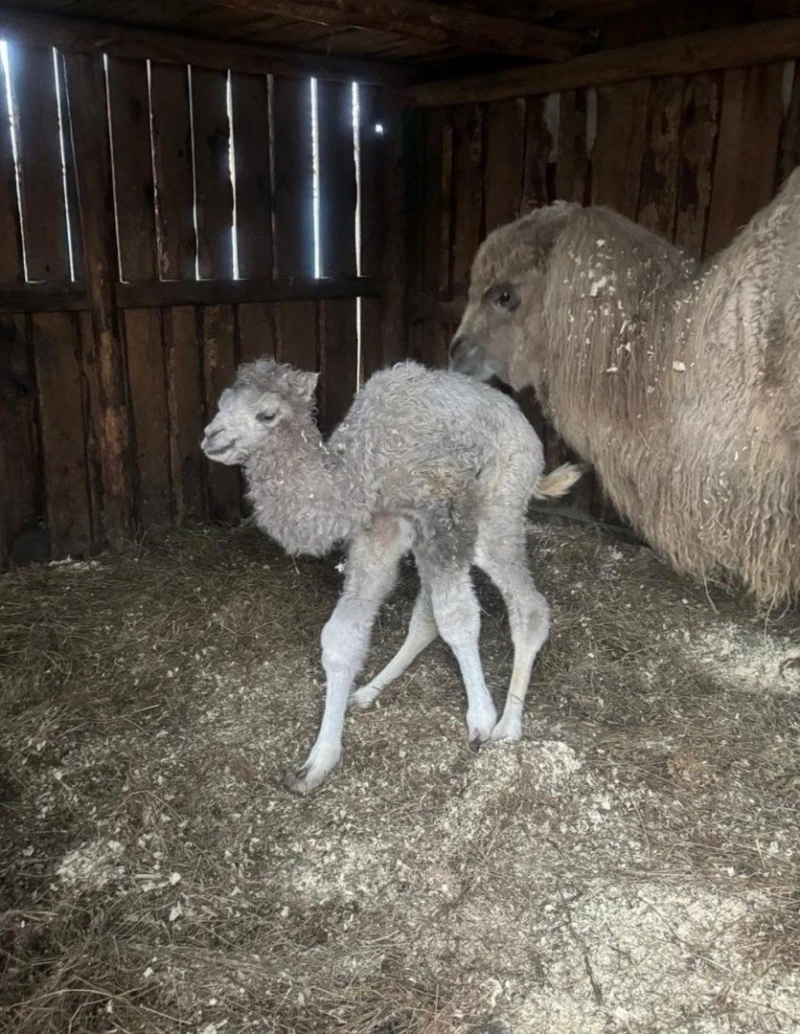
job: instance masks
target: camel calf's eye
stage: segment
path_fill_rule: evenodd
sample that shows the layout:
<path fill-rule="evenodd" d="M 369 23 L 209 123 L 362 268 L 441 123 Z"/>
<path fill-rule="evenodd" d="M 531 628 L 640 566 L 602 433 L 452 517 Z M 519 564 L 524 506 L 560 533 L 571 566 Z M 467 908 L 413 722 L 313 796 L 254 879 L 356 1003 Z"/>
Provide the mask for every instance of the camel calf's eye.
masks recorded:
<path fill-rule="evenodd" d="M 270 411 L 263 411 L 256 414 L 256 419 L 261 423 L 268 424 L 274 421 L 277 415 L 276 411 L 268 412 Z"/>
<path fill-rule="evenodd" d="M 494 305 L 509 312 L 515 310 L 519 304 L 519 296 L 515 287 L 511 284 L 499 284 L 490 289 L 485 297 Z"/>

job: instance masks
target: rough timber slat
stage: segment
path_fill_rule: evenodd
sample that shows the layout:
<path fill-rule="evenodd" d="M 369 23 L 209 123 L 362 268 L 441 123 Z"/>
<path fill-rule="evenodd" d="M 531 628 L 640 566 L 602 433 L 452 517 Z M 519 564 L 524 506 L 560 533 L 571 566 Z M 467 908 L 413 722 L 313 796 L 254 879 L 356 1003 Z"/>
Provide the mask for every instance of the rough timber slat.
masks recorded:
<path fill-rule="evenodd" d="M 587 148 L 587 95 L 585 89 L 563 91 L 560 96 L 559 137 L 557 147 L 557 159 L 555 189 L 556 198 L 564 200 L 585 203 L 589 178 L 589 164 Z M 532 98 L 527 103 L 532 104 Z"/>
<path fill-rule="evenodd" d="M 23 316 L 11 316 L 0 319 L 0 564 L 46 558 L 49 553 L 47 536 L 40 526 L 42 510 L 42 490 L 36 417 L 36 379 L 30 345 L 27 318 Z"/>
<path fill-rule="evenodd" d="M 134 283 L 119 283 L 112 285 L 116 306 L 122 309 L 194 304 L 203 305 L 219 303 L 229 304 L 260 302 L 307 301 L 353 297 L 377 297 L 382 291 L 381 281 L 375 276 L 323 278 L 293 277 L 242 280 L 171 280 Z M 17 283 L 0 285 L 0 312 L 77 311 L 88 309 L 91 301 L 85 284 L 71 283 Z"/>
<path fill-rule="evenodd" d="M 233 277 L 232 235 L 233 215 L 233 196 L 229 170 L 230 142 L 230 129 L 227 108 L 227 73 L 216 70 L 193 68 L 191 75 L 191 100 L 192 104 L 196 210 L 199 278 L 204 279 L 227 279 Z"/>
<path fill-rule="evenodd" d="M 773 193 L 778 147 L 783 115 L 781 96 L 783 64 L 775 64 L 726 71 L 724 78 L 720 126 L 706 241 L 706 252 L 712 255 L 729 242 L 739 228 L 745 224 L 758 209 L 768 202 Z"/>
<path fill-rule="evenodd" d="M 186 68 L 154 63 L 151 67 L 151 101 L 153 117 L 153 159 L 157 192 L 157 239 L 159 276 L 166 280 L 193 280 L 195 276 L 196 244 L 192 203 L 193 195 L 193 179 L 188 74 Z"/>
<path fill-rule="evenodd" d="M 639 188 L 645 144 L 645 125 L 650 81 L 645 81 L 599 88 L 597 92 L 597 135 L 592 153 L 592 203 L 608 206 L 630 218 L 635 218 L 637 213 Z"/>
<path fill-rule="evenodd" d="M 183 66 L 193 65 L 224 70 L 231 68 L 244 72 L 293 76 L 318 76 L 338 81 L 404 86 L 418 79 L 416 71 L 390 64 L 349 57 L 330 57 L 310 53 L 294 52 L 279 47 L 232 43 L 172 32 L 152 30 L 86 19 L 36 13 L 0 7 L 0 37 L 15 43 L 57 48 L 66 52 L 77 52 L 123 58 L 144 59 Z"/>
<path fill-rule="evenodd" d="M 320 190 L 320 244 L 322 271 L 328 275 L 355 275 L 356 269 L 355 219 L 357 196 L 356 173 L 354 156 L 352 90 L 348 85 L 337 83 L 318 83 L 318 102 Z M 320 306 L 321 359 L 320 416 L 325 427 L 332 428 L 342 419 L 355 393 L 358 375 L 358 349 L 355 299 L 323 301 Z"/>
<path fill-rule="evenodd" d="M 649 96 L 638 210 L 638 222 L 655 232 L 668 237 L 672 236 L 676 213 L 677 197 L 680 126 L 685 86 L 685 78 L 677 76 L 657 79 L 652 82 Z"/>
<path fill-rule="evenodd" d="M 674 235 L 676 243 L 698 258 L 703 253 L 711 191 L 711 177 L 718 124 L 720 89 L 720 76 L 704 74 L 690 78 L 684 96 L 680 136 L 680 149 L 677 176 L 677 211 Z"/>
<path fill-rule="evenodd" d="M 800 18 L 786 18 L 685 35 L 581 56 L 558 64 L 534 65 L 489 74 L 475 75 L 412 86 L 404 91 L 409 102 L 418 106 L 431 107 L 499 100 L 511 97 L 550 93 L 573 88 L 607 85 L 665 75 L 688 74 L 752 65 L 796 58 L 800 52 Z"/>
<path fill-rule="evenodd" d="M 22 242 L 21 238 L 14 159 L 11 134 L 6 131 L 0 133 L 0 280 L 5 281 L 21 280 L 23 276 Z M 10 115 L 7 102 L 7 91 L 0 89 L 0 126 L 5 127 L 10 126 Z"/>
<path fill-rule="evenodd" d="M 167 374 L 167 398 L 169 418 L 169 456 L 173 502 L 175 518 L 179 524 L 201 519 L 206 513 L 205 502 L 207 463 L 199 448 L 204 422 L 204 404 L 201 363 L 196 312 L 193 306 L 178 306 L 164 310 L 163 323 L 165 358 Z"/>
<path fill-rule="evenodd" d="M 59 119 L 52 49 L 42 47 L 16 47 L 9 50 L 9 60 L 18 124 L 22 216 L 26 245 L 27 273 L 30 278 L 38 280 L 68 280 L 70 271 L 65 203 L 62 180 Z"/>
<path fill-rule="evenodd" d="M 545 98 L 541 97 L 525 98 L 525 150 L 522 191 L 519 208 L 524 212 L 548 203 L 551 200 L 547 177 L 548 161 L 553 142 L 545 117 Z M 585 138 L 582 142 L 585 150 Z"/>
<path fill-rule="evenodd" d="M 216 409 L 221 392 L 233 382 L 236 363 L 235 354 L 234 315 L 230 305 L 206 306 L 199 314 L 203 354 L 203 381 L 205 388 L 205 417 L 210 420 Z M 208 515 L 213 521 L 234 522 L 241 516 L 240 497 L 240 477 L 238 468 L 215 463 L 208 465 L 207 475 L 208 495 Z"/>
<path fill-rule="evenodd" d="M 69 115 L 74 153 L 86 271 L 86 288 L 94 339 L 96 403 L 92 411 L 102 479 L 104 538 L 113 545 L 126 541 L 132 530 L 134 486 L 132 474 L 130 424 L 126 400 L 125 367 L 118 312 L 114 304 L 113 284 L 117 278 L 112 177 L 108 135 L 106 129 L 105 88 L 102 59 L 82 54 L 70 54 L 64 58 L 69 99 Z"/>
<path fill-rule="evenodd" d="M 489 105 L 486 118 L 485 211 L 485 232 L 516 218 L 519 213 L 524 170 L 526 104 L 522 98 L 495 102 Z"/>
<path fill-rule="evenodd" d="M 524 20 L 491 14 L 428 0 L 394 0 L 389 4 L 368 0 L 337 0 L 335 6 L 311 3 L 306 0 L 238 0 L 237 7 L 254 13 L 277 14 L 330 26 L 353 26 L 366 29 L 375 29 L 444 46 L 517 54 L 547 60 L 562 60 L 577 52 L 585 42 L 581 34 L 542 26 Z"/>
<path fill-rule="evenodd" d="M 246 278 L 270 276 L 273 268 L 273 245 L 272 240 L 269 105 L 269 84 L 267 76 L 236 73 L 231 74 L 231 100 L 235 157 L 238 257 L 239 276 Z"/>
<path fill-rule="evenodd" d="M 92 543 L 85 445 L 85 435 L 81 385 L 81 373 L 76 316 L 67 312 L 34 315 L 32 323 L 37 385 L 40 411 L 40 430 L 45 491 L 47 528 L 53 550 L 57 554 L 88 552 Z"/>

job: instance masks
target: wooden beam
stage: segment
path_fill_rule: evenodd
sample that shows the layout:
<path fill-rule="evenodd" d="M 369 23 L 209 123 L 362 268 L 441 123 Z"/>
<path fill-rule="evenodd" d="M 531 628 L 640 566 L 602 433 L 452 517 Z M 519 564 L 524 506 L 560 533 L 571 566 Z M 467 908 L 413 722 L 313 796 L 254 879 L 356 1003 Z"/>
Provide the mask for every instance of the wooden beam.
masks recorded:
<path fill-rule="evenodd" d="M 319 279 L 295 277 L 269 279 L 165 281 L 118 283 L 114 286 L 114 300 L 117 307 L 123 309 L 189 305 L 215 305 L 325 300 L 358 297 L 367 298 L 380 297 L 382 293 L 380 279 L 370 276 Z M 0 313 L 69 311 L 86 311 L 91 305 L 85 283 L 56 282 L 0 283 Z"/>
<path fill-rule="evenodd" d="M 330 2 L 315 0 L 224 0 L 223 6 L 230 9 L 264 15 L 276 15 L 323 25 L 350 27 L 386 32 L 439 45 L 477 51 L 498 52 L 555 61 L 564 60 L 581 51 L 587 41 L 582 34 L 539 25 L 532 21 L 495 15 L 429 0 L 337 0 Z"/>
<path fill-rule="evenodd" d="M 693 34 L 580 56 L 557 65 L 528 66 L 487 75 L 477 75 L 409 87 L 404 93 L 411 104 L 422 107 L 435 107 L 496 100 L 513 97 L 556 92 L 567 89 L 602 85 L 666 75 L 695 73 L 796 58 L 800 55 L 800 19 L 782 19 Z"/>
<path fill-rule="evenodd" d="M 149 59 L 159 62 L 263 74 L 270 73 L 289 76 L 312 76 L 339 81 L 351 81 L 392 86 L 406 86 L 418 79 L 418 73 L 406 67 L 356 58 L 330 57 L 276 47 L 235 43 L 137 27 L 133 25 L 42 14 L 0 6 L 0 37 L 14 43 L 51 46 L 65 52 L 78 52 L 124 58 Z"/>
<path fill-rule="evenodd" d="M 125 354 L 113 290 L 117 272 L 116 235 L 110 147 L 106 126 L 106 95 L 103 63 L 100 55 L 70 53 L 64 58 L 69 106 L 69 118 L 80 212 L 86 279 L 86 292 L 90 310 L 94 352 L 89 384 L 92 431 L 100 459 L 102 494 L 103 530 L 112 547 L 122 544 L 132 532 L 134 489 L 131 430 L 126 395 Z"/>

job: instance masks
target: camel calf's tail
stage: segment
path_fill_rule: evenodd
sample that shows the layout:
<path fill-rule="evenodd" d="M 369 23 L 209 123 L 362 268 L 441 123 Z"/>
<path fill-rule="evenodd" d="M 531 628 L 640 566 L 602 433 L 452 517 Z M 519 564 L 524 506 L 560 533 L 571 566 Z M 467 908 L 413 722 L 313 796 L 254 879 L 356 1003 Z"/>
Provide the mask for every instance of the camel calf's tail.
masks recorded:
<path fill-rule="evenodd" d="M 545 476 L 539 478 L 534 487 L 533 494 L 536 499 L 553 499 L 562 497 L 568 492 L 584 473 L 584 468 L 575 464 L 568 463 L 561 465 Z"/>

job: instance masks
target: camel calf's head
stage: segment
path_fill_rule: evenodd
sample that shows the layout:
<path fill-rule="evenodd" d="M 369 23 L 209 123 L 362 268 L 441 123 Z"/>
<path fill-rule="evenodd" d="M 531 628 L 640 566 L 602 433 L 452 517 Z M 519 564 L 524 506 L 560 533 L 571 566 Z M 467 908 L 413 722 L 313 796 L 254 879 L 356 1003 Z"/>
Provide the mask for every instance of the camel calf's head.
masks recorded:
<path fill-rule="evenodd" d="M 515 357 L 536 348 L 536 338 L 542 332 L 541 319 L 547 261 L 555 242 L 570 216 L 580 206 L 563 203 L 555 203 L 494 230 L 481 245 L 473 263 L 467 306 L 450 346 L 450 368 L 482 380 L 496 377 L 514 387 L 522 387 L 515 379 Z"/>

